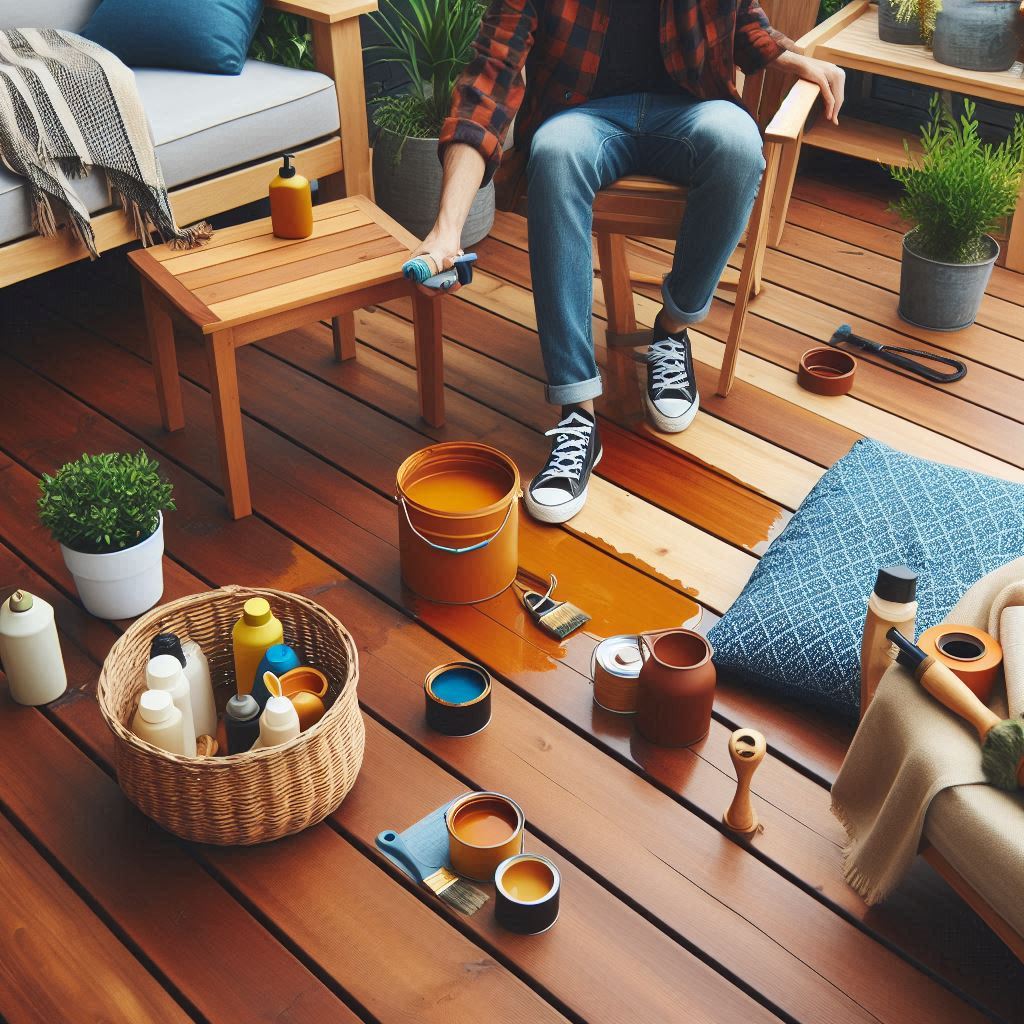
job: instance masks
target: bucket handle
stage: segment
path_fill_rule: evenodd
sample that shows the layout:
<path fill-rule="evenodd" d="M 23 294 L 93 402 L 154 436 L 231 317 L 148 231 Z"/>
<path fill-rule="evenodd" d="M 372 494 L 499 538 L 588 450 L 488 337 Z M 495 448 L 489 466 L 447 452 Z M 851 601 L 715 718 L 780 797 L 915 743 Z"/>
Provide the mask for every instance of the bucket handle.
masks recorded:
<path fill-rule="evenodd" d="M 414 525 L 411 520 L 406 502 L 402 495 L 397 495 L 396 498 L 404 514 L 409 527 L 417 537 L 433 549 L 451 554 L 461 554 L 471 552 L 485 548 L 501 534 L 510 519 L 511 513 L 517 499 L 510 501 L 508 509 L 502 523 L 491 537 L 474 545 L 462 548 L 454 548 L 435 543 L 421 533 Z"/>

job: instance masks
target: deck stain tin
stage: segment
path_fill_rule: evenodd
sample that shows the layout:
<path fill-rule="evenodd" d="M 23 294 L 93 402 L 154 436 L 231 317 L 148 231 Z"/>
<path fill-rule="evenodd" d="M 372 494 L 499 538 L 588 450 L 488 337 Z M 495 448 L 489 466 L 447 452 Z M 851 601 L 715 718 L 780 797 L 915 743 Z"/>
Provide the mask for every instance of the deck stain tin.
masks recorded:
<path fill-rule="evenodd" d="M 492 881 L 496 870 L 503 861 L 522 852 L 525 818 L 519 806 L 507 796 L 487 791 L 468 794 L 456 800 L 446 811 L 445 820 L 449 838 L 449 852 L 452 869 L 458 874 L 477 881 Z"/>
<path fill-rule="evenodd" d="M 506 929 L 523 934 L 536 934 L 546 931 L 554 925 L 559 913 L 560 891 L 560 874 L 554 863 L 547 858 L 534 854 L 524 853 L 509 858 L 501 863 L 495 873 L 495 887 L 496 891 L 495 916 L 498 923 Z"/>
<path fill-rule="evenodd" d="M 485 728 L 491 718 L 491 677 L 485 668 L 472 662 L 452 662 L 437 667 L 427 674 L 424 684 L 427 725 L 443 735 L 461 737 L 475 734 Z"/>

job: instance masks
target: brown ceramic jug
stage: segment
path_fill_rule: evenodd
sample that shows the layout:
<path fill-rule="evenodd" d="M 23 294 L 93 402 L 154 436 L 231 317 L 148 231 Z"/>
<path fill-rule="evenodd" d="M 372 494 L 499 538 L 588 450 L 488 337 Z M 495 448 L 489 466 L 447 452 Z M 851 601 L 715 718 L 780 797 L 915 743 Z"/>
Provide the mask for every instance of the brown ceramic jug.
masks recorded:
<path fill-rule="evenodd" d="M 712 660 L 713 650 L 705 637 L 691 630 L 672 629 L 640 635 L 640 648 L 645 660 L 639 675 L 636 708 L 636 727 L 641 736 L 656 745 L 670 747 L 689 746 L 704 738 L 709 731 L 717 673 Z"/>

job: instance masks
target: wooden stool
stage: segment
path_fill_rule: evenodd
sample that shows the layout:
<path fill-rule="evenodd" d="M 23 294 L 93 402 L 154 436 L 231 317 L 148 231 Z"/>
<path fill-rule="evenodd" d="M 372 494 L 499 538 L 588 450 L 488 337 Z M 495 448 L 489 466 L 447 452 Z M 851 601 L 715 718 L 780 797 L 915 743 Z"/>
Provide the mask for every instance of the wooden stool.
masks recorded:
<path fill-rule="evenodd" d="M 158 398 L 163 426 L 171 432 L 185 426 L 171 314 L 178 313 L 203 333 L 210 366 L 210 380 L 227 504 L 234 519 L 252 514 L 237 377 L 235 349 L 319 320 L 332 319 L 336 358 L 343 360 L 355 357 L 354 310 L 404 296 L 412 296 L 418 384 L 422 417 L 433 427 L 444 424 L 443 363 L 440 301 L 423 294 L 402 277 L 401 267 L 418 240 L 363 196 L 353 196 L 315 207 L 312 236 L 298 241 L 274 237 L 269 218 L 218 231 L 208 245 L 192 250 L 177 250 L 165 245 L 133 251 L 128 255 L 140 273 Z"/>

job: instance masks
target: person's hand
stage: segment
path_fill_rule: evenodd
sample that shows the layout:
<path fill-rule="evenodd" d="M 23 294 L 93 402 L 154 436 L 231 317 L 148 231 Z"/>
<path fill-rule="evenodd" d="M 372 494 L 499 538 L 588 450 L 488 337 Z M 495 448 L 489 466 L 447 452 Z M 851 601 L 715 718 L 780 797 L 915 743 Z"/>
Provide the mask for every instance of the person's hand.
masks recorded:
<path fill-rule="evenodd" d="M 463 254 L 458 236 L 451 237 L 435 228 L 424 239 L 418 248 L 411 254 L 410 258 L 423 257 L 431 267 L 433 274 L 437 274 L 454 266 L 454 258 Z M 432 297 L 453 293 L 462 286 L 457 282 L 449 288 L 443 290 L 417 285 L 420 291 Z"/>
<path fill-rule="evenodd" d="M 818 86 L 821 92 L 826 119 L 837 125 L 839 112 L 844 102 L 845 88 L 845 71 L 836 65 L 816 58 L 804 56 L 791 51 L 786 51 L 774 62 L 776 66 Z"/>

